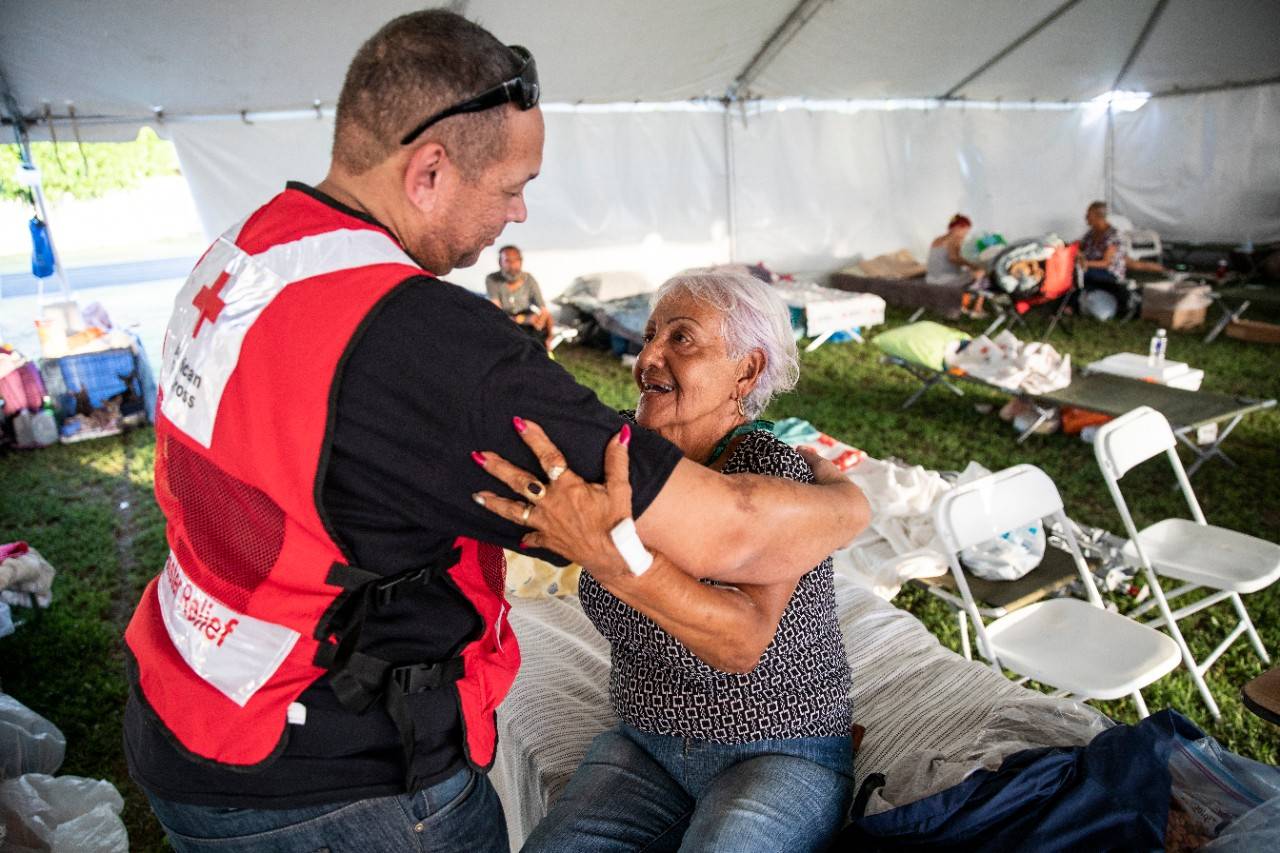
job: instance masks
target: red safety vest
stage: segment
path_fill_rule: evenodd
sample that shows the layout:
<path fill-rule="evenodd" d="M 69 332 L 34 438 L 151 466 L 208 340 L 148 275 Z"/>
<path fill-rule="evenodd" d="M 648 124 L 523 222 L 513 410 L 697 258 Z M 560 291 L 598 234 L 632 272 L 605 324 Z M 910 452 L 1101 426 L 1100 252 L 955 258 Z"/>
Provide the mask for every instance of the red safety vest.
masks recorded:
<path fill-rule="evenodd" d="M 371 601 L 395 595 L 401 584 L 433 580 L 430 570 L 390 579 L 351 566 L 317 505 L 324 477 L 341 358 L 371 310 L 401 282 L 424 272 L 384 229 L 289 188 L 215 242 L 199 261 L 177 299 L 165 337 L 158 420 L 155 491 L 166 521 L 170 553 L 163 572 L 149 584 L 125 634 L 140 696 L 186 753 L 240 768 L 266 763 L 285 748 L 289 724 L 305 724 L 305 709 L 295 700 L 326 672 L 343 705 L 358 712 L 381 700 L 398 728 L 406 754 L 406 786 L 415 738 L 405 696 L 427 689 L 455 689 L 463 717 L 466 757 L 480 770 L 492 765 L 496 742 L 494 711 L 505 696 L 519 666 L 519 648 L 507 623 L 502 549 L 463 537 L 456 539 L 452 559 L 440 566 L 482 619 L 485 630 L 454 659 L 398 667 L 361 653 L 358 634 Z"/>

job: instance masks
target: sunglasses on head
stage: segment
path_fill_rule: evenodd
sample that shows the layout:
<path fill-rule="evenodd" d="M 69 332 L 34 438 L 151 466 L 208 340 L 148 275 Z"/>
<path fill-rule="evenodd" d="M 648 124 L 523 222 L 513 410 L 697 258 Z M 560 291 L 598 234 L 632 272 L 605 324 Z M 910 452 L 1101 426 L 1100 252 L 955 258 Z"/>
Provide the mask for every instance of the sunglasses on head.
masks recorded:
<path fill-rule="evenodd" d="M 474 97 L 431 115 L 406 134 L 400 141 L 401 145 L 410 145 L 430 126 L 444 119 L 458 114 L 479 112 L 510 102 L 515 104 L 522 110 L 528 110 L 537 105 L 540 93 L 536 64 L 529 50 L 521 46 L 512 45 L 508 48 L 523 62 L 516 76 Z"/>

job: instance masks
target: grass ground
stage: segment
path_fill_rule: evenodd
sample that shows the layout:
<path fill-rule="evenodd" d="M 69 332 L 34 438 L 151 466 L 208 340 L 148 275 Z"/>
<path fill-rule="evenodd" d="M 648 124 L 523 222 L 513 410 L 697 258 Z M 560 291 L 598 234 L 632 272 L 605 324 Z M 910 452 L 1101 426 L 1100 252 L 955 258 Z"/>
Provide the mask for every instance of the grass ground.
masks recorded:
<path fill-rule="evenodd" d="M 0 458 L 0 542 L 23 538 L 33 544 L 59 569 L 53 606 L 0 642 L 0 686 L 61 727 L 69 742 L 63 773 L 111 779 L 122 791 L 133 850 L 161 849 L 164 841 L 142 794 L 128 779 L 121 747 L 121 715 L 126 694 L 120 636 L 143 586 L 162 564 L 165 552 L 162 520 L 152 497 L 153 433 L 147 429 L 116 438 Z M 1117 531 L 1121 528 L 1088 445 L 1065 435 L 1040 436 L 1017 446 L 1012 430 L 993 416 L 980 414 L 974 404 L 1004 402 L 1001 396 L 971 390 L 961 399 L 937 388 L 906 412 L 899 409 L 915 380 L 880 365 L 874 346 L 829 345 L 805 356 L 798 388 L 770 408 L 774 417 L 799 416 L 878 457 L 894 456 L 932 468 L 960 469 L 972 458 L 993 469 L 1025 461 L 1045 468 L 1059 486 L 1069 513 L 1079 521 Z M 1196 475 L 1195 486 L 1209 520 L 1280 542 L 1280 411 L 1272 410 L 1247 418 L 1224 445 L 1240 467 L 1211 462 Z M 1177 707 L 1234 751 L 1265 762 L 1280 763 L 1280 731 L 1247 713 L 1238 699 L 1238 686 L 1264 669 L 1245 642 L 1235 644 L 1208 676 L 1223 711 L 1221 722 L 1211 723 L 1188 676 L 1180 669 L 1145 692 L 1150 708 Z M 1206 369 L 1205 389 L 1244 395 L 1280 397 L 1280 350 L 1224 338 L 1206 347 L 1195 334 L 1172 334 L 1169 357 Z M 1154 327 L 1147 322 L 1118 325 L 1079 323 L 1072 338 L 1055 335 L 1054 344 L 1070 350 L 1077 366 L 1118 351 L 1144 352 Z M 585 349 L 564 349 L 560 361 L 611 406 L 631 405 L 635 397 L 628 372 L 607 354 Z M 1124 481 L 1140 524 L 1183 511 L 1167 468 L 1148 464 Z M 959 648 L 955 623 L 948 610 L 933 598 L 907 587 L 895 602 L 918 616 L 952 648 Z M 1279 586 L 1245 599 L 1269 650 L 1280 653 L 1280 590 Z M 1201 614 L 1182 628 L 1199 657 L 1207 653 L 1229 627 L 1230 612 L 1220 608 Z M 1135 719 L 1130 702 L 1101 703 L 1102 710 L 1123 722 Z M 902 323 L 903 314 L 890 311 L 890 324 Z"/>

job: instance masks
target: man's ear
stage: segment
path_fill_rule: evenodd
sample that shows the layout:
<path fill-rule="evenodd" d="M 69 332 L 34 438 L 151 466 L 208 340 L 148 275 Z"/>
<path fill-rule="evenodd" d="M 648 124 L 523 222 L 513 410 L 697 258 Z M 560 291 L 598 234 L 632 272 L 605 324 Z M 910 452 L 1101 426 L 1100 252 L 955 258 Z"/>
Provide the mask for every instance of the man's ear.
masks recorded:
<path fill-rule="evenodd" d="M 416 148 L 411 154 L 403 174 L 404 190 L 406 197 L 412 205 L 424 213 L 429 213 L 439 205 L 441 189 L 448 173 L 453 167 L 443 146 L 433 141 Z"/>

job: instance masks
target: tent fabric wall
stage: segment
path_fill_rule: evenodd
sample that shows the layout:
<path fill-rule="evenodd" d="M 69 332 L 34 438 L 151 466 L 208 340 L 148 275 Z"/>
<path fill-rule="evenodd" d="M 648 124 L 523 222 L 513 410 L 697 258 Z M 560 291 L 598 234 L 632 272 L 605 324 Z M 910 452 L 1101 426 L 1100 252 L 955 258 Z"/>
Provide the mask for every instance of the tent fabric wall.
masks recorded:
<path fill-rule="evenodd" d="M 1051 231 L 1072 240 L 1084 230 L 1082 215 L 1088 201 L 1105 197 L 1106 112 L 1100 107 L 1024 109 L 949 105 L 926 108 L 791 107 L 765 102 L 728 114 L 716 105 L 616 107 L 548 105 L 543 174 L 527 188 L 528 222 L 509 226 L 500 241 L 518 244 L 550 296 L 584 273 L 617 269 L 640 271 L 655 284 L 679 269 L 729 260 L 764 261 L 776 269 L 825 272 L 856 258 L 907 247 L 921 257 L 951 214 L 961 210 L 973 217 L 978 230 L 998 230 L 1010 239 Z M 1169 238 L 1270 240 L 1280 237 L 1280 166 L 1274 145 L 1280 121 L 1280 86 L 1156 100 L 1115 118 L 1115 207 L 1141 227 L 1154 227 Z M 239 121 L 174 124 L 169 127 L 208 235 L 216 235 L 280 190 L 287 178 L 318 182 L 327 168 L 332 122 L 315 118 L 250 124 Z M 473 268 L 452 273 L 450 279 L 477 290 L 496 263 L 496 246 Z M 726 126 L 730 135 L 732 178 L 726 176 Z"/>
<path fill-rule="evenodd" d="M 1145 227 L 1154 228 L 1167 239 L 1237 242 L 1248 238 L 1258 243 L 1280 241 L 1280 84 L 1217 93 L 1153 99 L 1137 111 L 1116 115 L 1114 137 L 1114 207 Z"/>
<path fill-rule="evenodd" d="M 558 292 L 582 273 L 620 269 L 641 272 L 655 284 L 679 269 L 727 260 L 729 254 L 723 147 L 723 115 L 719 109 L 693 107 L 613 110 L 549 107 L 543 112 L 547 127 L 542 173 L 526 190 L 529 221 L 508 226 L 500 239 L 525 248 L 526 265 L 538 278 L 548 296 Z M 248 124 L 238 121 L 173 124 L 169 128 L 182 168 L 189 181 L 206 236 L 213 238 L 278 192 L 289 178 L 315 183 L 323 178 L 328 166 L 333 120 L 301 119 Z M 485 273 L 497 269 L 496 246 L 486 251 L 474 267 L 451 274 L 449 280 L 480 291 Z"/>
<path fill-rule="evenodd" d="M 734 122 L 738 212 L 737 243 L 741 260 L 763 259 L 784 269 L 828 270 L 859 255 L 868 256 L 906 246 L 922 259 L 932 238 L 943 232 L 950 216 L 960 210 L 972 217 L 978 230 L 996 230 L 1011 238 L 1055 231 L 1069 240 L 1083 230 L 1082 215 L 1087 201 L 1102 194 L 1104 123 L 1081 110 L 1004 110 L 945 108 L 928 109 L 816 111 L 790 109 L 749 116 L 745 128 Z"/>

